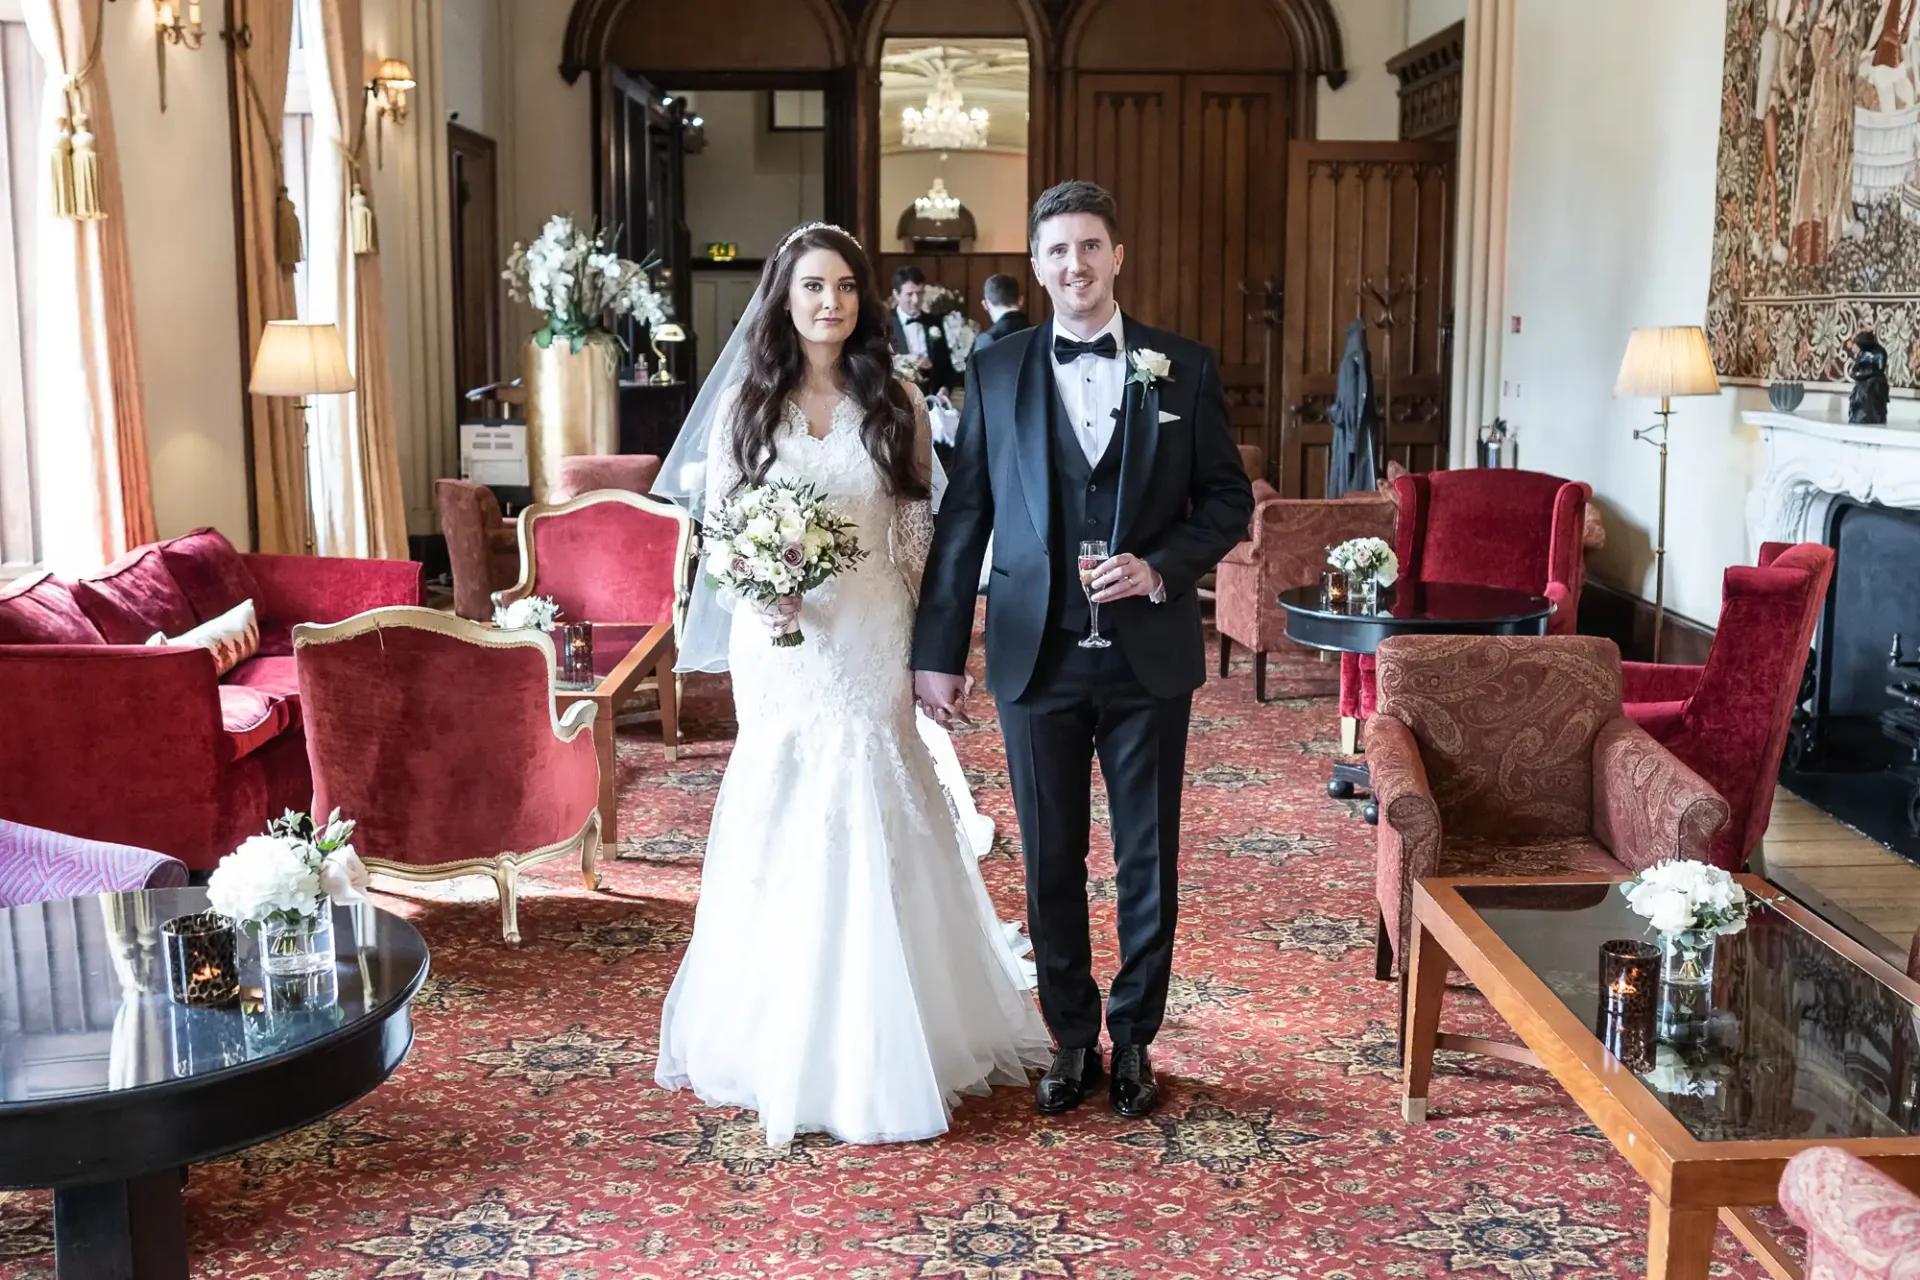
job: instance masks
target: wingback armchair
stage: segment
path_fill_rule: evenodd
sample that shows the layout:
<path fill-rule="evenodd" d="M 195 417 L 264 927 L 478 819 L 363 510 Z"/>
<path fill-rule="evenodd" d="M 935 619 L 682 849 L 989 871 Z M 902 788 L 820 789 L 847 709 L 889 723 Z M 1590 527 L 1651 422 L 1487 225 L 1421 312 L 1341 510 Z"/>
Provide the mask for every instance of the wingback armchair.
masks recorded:
<path fill-rule="evenodd" d="M 1708 855 L 1715 865 L 1734 871 L 1744 866 L 1764 835 L 1793 710 L 1834 567 L 1834 552 L 1823 544 L 1764 544 L 1758 566 L 1731 566 L 1724 575 L 1722 613 L 1704 666 L 1628 663 L 1624 667 L 1625 713 L 1715 787 L 1729 804 L 1733 818 L 1715 839 Z"/>
<path fill-rule="evenodd" d="M 1595 637 L 1399 636 L 1384 641 L 1378 650 L 1379 709 L 1366 728 L 1378 812 L 1376 886 L 1381 925 L 1380 976 L 1388 977 L 1392 958 L 1405 958 L 1414 883 L 1423 878 L 1445 875 L 1626 875 L 1670 858 L 1706 859 L 1710 842 L 1728 821 L 1728 806 L 1709 784 L 1621 712 L 1621 662 L 1613 642 Z"/>
<path fill-rule="evenodd" d="M 600 887 L 596 865 L 600 836 L 598 763 L 591 732 L 594 704 L 577 700 L 559 714 L 554 695 L 556 652 L 545 633 L 499 630 L 424 608 L 384 608 L 331 625 L 296 627 L 295 642 L 317 813 L 339 808 L 357 821 L 355 846 L 370 869 L 418 882 L 483 873 L 497 882 L 505 941 L 518 944 L 517 887 L 520 872 L 578 850 L 588 888 Z"/>
<path fill-rule="evenodd" d="M 1390 499 L 1363 494 L 1339 499 L 1287 499 L 1272 495 L 1257 501 L 1250 538 L 1231 551 L 1216 569 L 1216 624 L 1219 634 L 1221 677 L 1226 678 L 1234 643 L 1253 651 L 1256 701 L 1268 700 L 1268 659 L 1277 662 L 1280 697 L 1331 694 L 1340 684 L 1340 668 L 1317 651 L 1296 644 L 1285 636 L 1285 612 L 1277 601 L 1281 591 L 1317 584 L 1325 565 L 1327 548 L 1348 539 L 1368 536 L 1391 540 L 1395 532 L 1395 505 Z"/>
<path fill-rule="evenodd" d="M 1394 541 L 1401 579 L 1416 582 L 1456 582 L 1521 590 L 1544 595 L 1557 605 L 1547 627 L 1550 635 L 1574 634 L 1579 595 L 1584 581 L 1583 532 L 1590 486 L 1537 472 L 1485 468 L 1400 475 L 1392 483 L 1399 514 Z M 1354 721 L 1369 718 L 1377 708 L 1373 657 L 1349 654 L 1342 657 L 1340 704 L 1344 739 L 1351 741 Z"/>
<path fill-rule="evenodd" d="M 437 479 L 433 488 L 448 552 L 454 590 L 454 611 L 462 617 L 480 622 L 492 618 L 492 593 L 511 585 L 517 577 L 519 562 L 516 527 L 504 521 L 499 501 L 487 486 L 459 479 Z"/>
<path fill-rule="evenodd" d="M 577 455 L 561 459 L 558 483 L 551 488 L 546 498 L 548 504 L 558 504 L 592 491 L 614 489 L 647 494 L 662 467 L 662 459 L 654 455 L 621 455 Z"/>
<path fill-rule="evenodd" d="M 1787 1217 L 1806 1232 L 1805 1280 L 1920 1280 L 1920 1198 L 1865 1162 L 1835 1147 L 1815 1147 L 1796 1154 L 1787 1164 L 1779 1186 L 1779 1202 Z"/>
<path fill-rule="evenodd" d="M 132 846 L 90 840 L 0 820 L 0 908 L 99 894 L 184 886 L 189 878 L 185 863 L 164 854 Z"/>

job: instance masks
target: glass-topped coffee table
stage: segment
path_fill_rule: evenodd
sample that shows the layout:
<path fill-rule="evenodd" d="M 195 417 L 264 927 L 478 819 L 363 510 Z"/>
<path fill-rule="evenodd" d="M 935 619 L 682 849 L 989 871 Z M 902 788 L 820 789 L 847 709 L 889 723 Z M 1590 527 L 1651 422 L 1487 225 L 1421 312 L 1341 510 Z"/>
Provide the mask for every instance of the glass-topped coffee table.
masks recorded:
<path fill-rule="evenodd" d="M 1716 1223 L 1723 1220 L 1759 1259 L 1780 1264 L 1786 1257 L 1746 1209 L 1774 1203 L 1786 1160 L 1809 1146 L 1833 1144 L 1869 1161 L 1908 1185 L 1920 1185 L 1920 986 L 1758 878 L 1742 875 L 1739 881 L 1757 898 L 1747 929 L 1718 941 L 1712 1007 L 1703 1043 L 1680 1050 L 1660 1045 L 1654 1068 L 1636 1075 L 1603 1047 L 1594 1031 L 1600 1001 L 1599 948 L 1608 939 L 1651 940 L 1644 919 L 1631 913 L 1615 884 L 1588 880 L 1428 879 L 1416 885 L 1403 1061 L 1403 1115 L 1424 1120 L 1435 1047 L 1464 1049 L 1540 1065 L 1553 1075 L 1650 1186 L 1649 1277 L 1683 1280 L 1706 1276 Z M 1439 1034 L 1438 1025 L 1449 961 L 1467 975 L 1525 1046 Z"/>
<path fill-rule="evenodd" d="M 596 705 L 592 729 L 600 773 L 601 840 L 608 849 L 617 848 L 619 838 L 616 781 L 615 718 L 619 708 L 649 679 L 657 685 L 665 760 L 672 763 L 677 757 L 678 729 L 677 690 L 673 668 L 678 655 L 672 623 L 645 624 L 596 623 L 593 628 L 593 680 L 574 684 L 557 679 L 554 687 L 558 713 L 574 702 L 587 701 Z"/>

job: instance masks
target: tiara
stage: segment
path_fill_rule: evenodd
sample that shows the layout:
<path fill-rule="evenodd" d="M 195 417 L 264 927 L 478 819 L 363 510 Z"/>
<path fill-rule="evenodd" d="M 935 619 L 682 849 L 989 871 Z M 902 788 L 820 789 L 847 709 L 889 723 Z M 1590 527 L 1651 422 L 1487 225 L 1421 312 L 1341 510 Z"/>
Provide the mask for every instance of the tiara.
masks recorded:
<path fill-rule="evenodd" d="M 831 230 L 844 236 L 864 251 L 864 247 L 853 234 L 837 224 L 821 221 L 814 221 L 799 226 L 790 231 L 781 241 L 775 251 L 776 258 L 799 237 L 811 231 L 822 229 Z"/>

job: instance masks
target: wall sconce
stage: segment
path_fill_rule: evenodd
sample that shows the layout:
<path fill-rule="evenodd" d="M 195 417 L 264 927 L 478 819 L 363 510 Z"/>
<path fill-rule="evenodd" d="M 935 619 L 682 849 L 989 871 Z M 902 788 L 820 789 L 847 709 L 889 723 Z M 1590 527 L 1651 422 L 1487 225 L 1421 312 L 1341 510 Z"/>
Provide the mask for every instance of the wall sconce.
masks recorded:
<path fill-rule="evenodd" d="M 382 121 L 390 120 L 397 125 L 407 120 L 407 92 L 417 87 L 410 65 L 403 60 L 390 58 L 383 61 L 366 87 L 366 96 L 373 103 L 378 118 Z M 376 127 L 376 156 L 378 165 L 383 168 L 383 128 Z"/>
<path fill-rule="evenodd" d="M 165 113 L 167 106 L 166 83 L 166 49 L 169 44 L 180 46 L 189 51 L 197 51 L 202 47 L 204 39 L 200 0 L 187 0 L 185 22 L 181 22 L 175 0 L 155 0 L 155 13 L 157 76 L 161 111 Z"/>

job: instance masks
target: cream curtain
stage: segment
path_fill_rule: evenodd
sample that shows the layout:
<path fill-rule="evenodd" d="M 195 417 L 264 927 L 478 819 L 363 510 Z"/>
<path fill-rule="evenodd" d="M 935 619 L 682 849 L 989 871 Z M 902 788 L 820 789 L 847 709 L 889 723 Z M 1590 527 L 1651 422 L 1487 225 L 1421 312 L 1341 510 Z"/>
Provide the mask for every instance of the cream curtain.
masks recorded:
<path fill-rule="evenodd" d="M 122 193 L 115 158 L 109 97 L 99 58 L 103 0 L 22 0 L 23 19 L 47 74 L 40 124 L 43 182 L 61 120 L 85 118 L 99 165 L 99 218 L 80 220 L 55 215 L 51 199 L 36 201 L 36 366 L 33 414 L 44 562 L 69 571 L 97 566 L 135 545 L 154 540 L 155 531 Z"/>
<path fill-rule="evenodd" d="M 1457 468 L 1474 464 L 1478 429 L 1499 414 L 1501 405 L 1501 358 L 1505 329 L 1505 279 L 1513 101 L 1515 0 L 1473 0 L 1467 7 L 1463 73 L 1456 237 L 1455 324 L 1451 416 L 1453 426 L 1452 465 Z"/>
<path fill-rule="evenodd" d="M 358 388 L 350 395 L 323 398 L 313 416 L 317 548 L 322 554 L 405 559 L 408 549 L 379 253 L 354 254 L 351 244 L 351 197 L 357 184 L 371 204 L 365 172 L 367 107 L 360 73 L 365 62 L 360 0 L 299 0 L 305 30 L 319 34 L 307 41 L 308 83 L 313 87 L 314 155 L 311 167 L 308 279 L 310 319 L 338 323 L 351 356 Z"/>
<path fill-rule="evenodd" d="M 292 35 L 293 0 L 235 0 L 235 28 L 251 31 L 250 44 L 231 43 L 232 71 L 239 103 L 238 164 L 241 186 L 241 232 L 249 366 L 267 320 L 296 318 L 292 263 L 282 264 L 277 239 L 277 203 L 282 187 L 282 127 Z M 258 522 L 258 550 L 271 553 L 298 553 L 308 549 L 309 500 L 305 448 L 305 425 L 295 400 L 254 395 L 251 399 L 254 489 Z"/>

